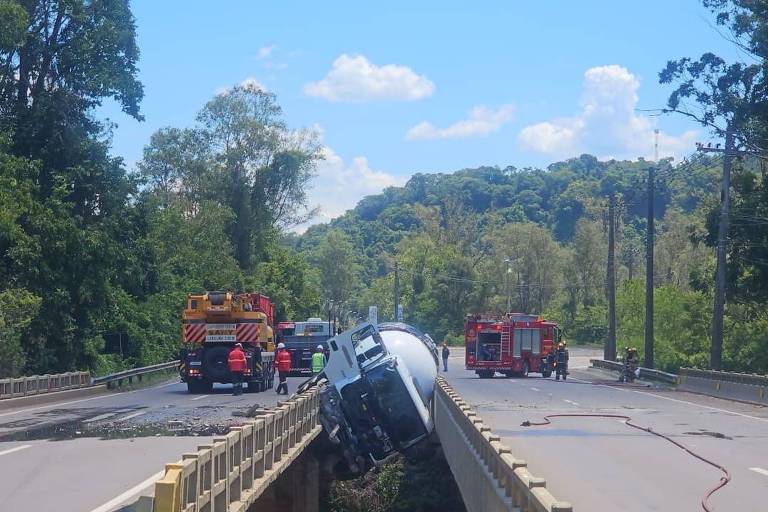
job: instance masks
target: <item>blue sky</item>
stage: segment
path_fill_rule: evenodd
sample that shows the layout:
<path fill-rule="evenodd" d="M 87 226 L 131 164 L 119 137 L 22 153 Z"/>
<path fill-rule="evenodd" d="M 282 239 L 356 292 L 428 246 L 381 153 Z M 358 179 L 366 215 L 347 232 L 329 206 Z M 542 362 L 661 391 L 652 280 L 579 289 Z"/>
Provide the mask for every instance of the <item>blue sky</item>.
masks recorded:
<path fill-rule="evenodd" d="M 377 192 L 384 186 L 403 183 L 414 172 L 445 172 L 478 165 L 540 166 L 587 151 L 603 158 L 652 157 L 652 128 L 661 129 L 661 155 L 686 156 L 695 141 L 707 138 L 699 127 L 677 117 L 650 118 L 635 109 L 663 107 L 670 88 L 658 84 L 657 75 L 668 59 L 714 51 L 729 59 L 740 56 L 712 27 L 712 18 L 697 0 L 510 1 L 370 2 L 220 1 L 133 0 L 132 7 L 137 20 L 141 80 L 146 88 L 142 109 L 147 121 L 139 123 L 121 114 L 111 103 L 98 112 L 118 123 L 112 149 L 133 167 L 153 131 L 163 126 L 192 126 L 196 112 L 220 89 L 248 80 L 276 93 L 291 128 L 314 127 L 321 132 L 327 159 L 319 166 L 310 200 L 323 208 L 319 221 L 338 215 L 364 195 Z"/>

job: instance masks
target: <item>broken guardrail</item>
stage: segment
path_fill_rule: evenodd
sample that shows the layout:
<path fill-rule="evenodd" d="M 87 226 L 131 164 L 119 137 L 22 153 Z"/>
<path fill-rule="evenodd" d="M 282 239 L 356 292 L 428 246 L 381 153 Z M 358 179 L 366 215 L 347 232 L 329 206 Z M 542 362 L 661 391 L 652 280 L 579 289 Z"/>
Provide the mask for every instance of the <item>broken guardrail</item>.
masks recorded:
<path fill-rule="evenodd" d="M 106 385 L 108 389 L 121 385 L 125 382 L 132 383 L 134 378 L 141 382 L 143 377 L 149 374 L 176 369 L 180 362 L 177 360 L 145 367 L 127 370 L 100 377 L 92 378 L 89 372 L 70 372 L 58 374 L 29 376 L 16 378 L 0 379 L 0 400 L 10 398 L 24 397 L 82 388 L 86 388 L 101 385 Z"/>
<path fill-rule="evenodd" d="M 441 376 L 435 389 L 435 427 L 447 459 L 469 512 L 571 512 L 573 508 L 570 503 L 557 500 L 546 488 L 546 480 L 534 476 L 528 471 L 526 462 L 513 456 L 510 451 L 481 419 Z"/>
<path fill-rule="evenodd" d="M 678 375 L 657 370 L 640 367 L 640 378 L 673 384 L 678 383 Z M 589 359 L 593 367 L 616 371 L 620 371 L 623 367 L 623 363 L 619 362 L 600 359 Z"/>
<path fill-rule="evenodd" d="M 319 401 L 317 387 L 284 402 L 270 412 L 241 426 L 233 427 L 227 435 L 215 438 L 212 444 L 199 446 L 197 452 L 184 454 L 179 462 L 165 465 L 165 476 L 155 483 L 153 512 L 190 512 L 213 511 L 244 512 L 301 453 L 321 431 L 322 427 L 318 422 Z"/>

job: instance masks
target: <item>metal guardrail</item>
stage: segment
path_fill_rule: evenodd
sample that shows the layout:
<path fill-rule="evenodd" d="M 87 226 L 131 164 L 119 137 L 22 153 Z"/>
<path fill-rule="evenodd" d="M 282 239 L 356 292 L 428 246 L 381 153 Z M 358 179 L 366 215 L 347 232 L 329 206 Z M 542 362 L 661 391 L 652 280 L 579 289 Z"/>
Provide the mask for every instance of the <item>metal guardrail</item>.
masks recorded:
<path fill-rule="evenodd" d="M 649 380 L 653 380 L 663 382 L 670 384 L 676 384 L 678 381 L 678 375 L 657 370 L 640 367 L 640 377 Z M 600 359 L 589 359 L 593 367 L 616 371 L 621 371 L 623 364 L 620 362 L 611 361 Z"/>
<path fill-rule="evenodd" d="M 134 377 L 140 382 L 145 375 L 157 372 L 178 368 L 180 361 L 176 360 L 146 367 L 131 369 L 105 376 L 92 379 L 92 384 L 97 385 L 106 384 L 108 389 L 112 388 L 116 385 L 121 385 L 125 380 L 132 384 Z"/>
<path fill-rule="evenodd" d="M 686 368 L 681 368 L 678 381 L 678 390 L 700 393 L 716 397 L 753 403 L 768 405 L 768 376 Z"/>
<path fill-rule="evenodd" d="M 435 389 L 435 426 L 445 454 L 469 512 L 571 512 L 573 508 L 570 503 L 559 501 L 546 489 L 546 480 L 534 476 L 528 471 L 526 462 L 513 456 L 510 451 L 481 419 L 450 386 L 441 376 Z"/>
<path fill-rule="evenodd" d="M 91 386 L 91 378 L 89 372 L 68 372 L 66 373 L 29 376 L 16 378 L 0 379 L 0 399 L 13 398 L 54 392 Z"/>
<path fill-rule="evenodd" d="M 179 462 L 165 465 L 165 476 L 155 484 L 153 512 L 245 512 L 252 504 L 322 430 L 318 422 L 319 399 L 317 387 L 300 395 L 296 395 L 269 413 L 244 425 L 232 428 L 226 436 L 215 438 L 212 444 L 199 446 L 197 452 L 184 454 Z"/>

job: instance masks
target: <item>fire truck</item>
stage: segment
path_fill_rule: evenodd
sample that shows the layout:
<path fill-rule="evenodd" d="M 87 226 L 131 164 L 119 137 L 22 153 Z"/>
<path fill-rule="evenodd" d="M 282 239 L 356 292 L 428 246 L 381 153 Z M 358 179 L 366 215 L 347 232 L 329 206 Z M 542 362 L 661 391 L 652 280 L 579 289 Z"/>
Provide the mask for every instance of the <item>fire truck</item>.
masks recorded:
<path fill-rule="evenodd" d="M 193 294 L 188 295 L 186 307 L 182 314 L 182 337 L 183 347 L 180 354 L 181 364 L 180 374 L 190 393 L 211 393 L 214 383 L 231 383 L 232 379 L 228 366 L 229 353 L 236 343 L 242 343 L 247 362 L 244 378 L 248 391 L 262 391 L 272 387 L 274 378 L 274 352 L 273 329 L 274 307 L 269 298 L 257 293 L 234 294 L 230 292 L 212 292 L 199 295 Z"/>
<path fill-rule="evenodd" d="M 466 369 L 473 370 L 481 378 L 491 378 L 498 372 L 510 377 L 514 376 L 525 377 L 531 372 L 541 373 L 544 378 L 549 377 L 553 370 L 547 363 L 547 355 L 555 350 L 562 336 L 562 332 L 556 323 L 547 321 L 540 316 L 520 313 L 512 313 L 501 316 L 467 315 L 465 323 L 465 341 L 466 345 L 465 362 Z"/>

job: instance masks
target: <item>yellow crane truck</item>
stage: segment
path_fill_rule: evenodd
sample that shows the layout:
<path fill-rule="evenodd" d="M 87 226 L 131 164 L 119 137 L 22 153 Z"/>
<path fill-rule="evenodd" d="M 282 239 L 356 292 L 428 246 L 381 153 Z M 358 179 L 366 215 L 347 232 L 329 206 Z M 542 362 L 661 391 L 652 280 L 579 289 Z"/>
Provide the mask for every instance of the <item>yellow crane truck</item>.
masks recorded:
<path fill-rule="evenodd" d="M 247 364 L 244 378 L 248 391 L 263 391 L 273 386 L 274 374 L 273 364 L 275 347 L 273 335 L 274 317 L 274 306 L 268 297 L 257 293 L 240 293 L 210 291 L 203 294 L 188 294 L 186 306 L 182 314 L 182 342 L 180 374 L 190 393 L 207 393 L 212 391 L 214 383 L 232 383 L 232 378 L 228 366 L 228 355 L 236 343 L 241 343 L 246 356 Z"/>

